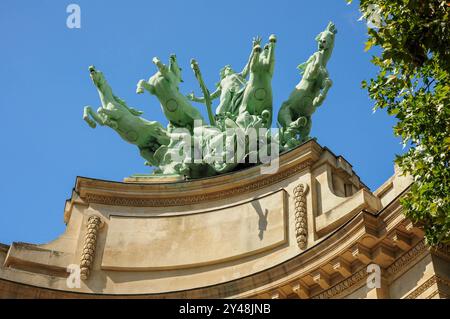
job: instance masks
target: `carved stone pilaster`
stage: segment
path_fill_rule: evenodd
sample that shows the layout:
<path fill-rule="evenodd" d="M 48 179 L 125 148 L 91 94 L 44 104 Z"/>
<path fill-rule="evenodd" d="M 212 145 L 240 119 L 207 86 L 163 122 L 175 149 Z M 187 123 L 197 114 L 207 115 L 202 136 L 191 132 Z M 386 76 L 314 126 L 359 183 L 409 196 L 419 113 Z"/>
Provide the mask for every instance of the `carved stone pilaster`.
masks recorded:
<path fill-rule="evenodd" d="M 295 231 L 298 245 L 300 249 L 305 249 L 307 246 L 307 212 L 306 199 L 306 195 L 308 188 L 307 184 L 301 183 L 294 188 L 295 212 Z"/>
<path fill-rule="evenodd" d="M 93 263 L 95 255 L 96 246 L 98 231 L 102 224 L 101 218 L 95 215 L 91 215 L 88 219 L 87 227 L 81 259 L 80 265 L 81 277 L 84 280 L 88 279 L 90 272 L 91 267 Z"/>

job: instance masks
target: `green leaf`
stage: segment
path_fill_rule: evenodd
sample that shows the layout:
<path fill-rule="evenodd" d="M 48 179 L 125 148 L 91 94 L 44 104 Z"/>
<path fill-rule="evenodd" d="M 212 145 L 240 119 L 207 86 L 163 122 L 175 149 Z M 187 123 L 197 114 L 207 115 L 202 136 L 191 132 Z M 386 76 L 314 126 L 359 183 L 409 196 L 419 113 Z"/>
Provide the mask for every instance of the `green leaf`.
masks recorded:
<path fill-rule="evenodd" d="M 374 44 L 375 44 L 373 40 L 371 39 L 370 39 L 366 42 L 365 43 L 364 51 L 366 52 L 369 51 Z"/>
<path fill-rule="evenodd" d="M 387 84 L 388 84 L 394 80 L 398 78 L 394 75 L 390 75 L 387 80 L 386 83 Z"/>

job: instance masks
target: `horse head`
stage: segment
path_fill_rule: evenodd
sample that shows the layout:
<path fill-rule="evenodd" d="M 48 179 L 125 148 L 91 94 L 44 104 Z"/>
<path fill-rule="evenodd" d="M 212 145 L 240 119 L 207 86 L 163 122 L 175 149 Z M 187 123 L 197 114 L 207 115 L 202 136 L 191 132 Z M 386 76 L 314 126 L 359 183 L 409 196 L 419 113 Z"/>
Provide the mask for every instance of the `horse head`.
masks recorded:
<path fill-rule="evenodd" d="M 318 50 L 324 52 L 325 57 L 325 61 L 324 62 L 326 63 L 331 55 L 332 49 L 333 51 L 335 35 L 337 34 L 337 30 L 334 24 L 335 23 L 329 22 L 329 23 L 326 29 L 318 35 L 315 39 L 318 43 Z"/>
<path fill-rule="evenodd" d="M 106 83 L 106 80 L 102 72 L 96 70 L 94 66 L 89 66 L 89 69 L 90 77 L 92 80 L 94 84 L 99 90 L 103 88 Z"/>
<path fill-rule="evenodd" d="M 90 76 L 94 84 L 97 89 L 101 99 L 104 107 L 110 102 L 114 101 L 113 93 L 111 88 L 107 82 L 102 72 L 96 70 L 94 66 L 89 66 L 89 70 Z"/>

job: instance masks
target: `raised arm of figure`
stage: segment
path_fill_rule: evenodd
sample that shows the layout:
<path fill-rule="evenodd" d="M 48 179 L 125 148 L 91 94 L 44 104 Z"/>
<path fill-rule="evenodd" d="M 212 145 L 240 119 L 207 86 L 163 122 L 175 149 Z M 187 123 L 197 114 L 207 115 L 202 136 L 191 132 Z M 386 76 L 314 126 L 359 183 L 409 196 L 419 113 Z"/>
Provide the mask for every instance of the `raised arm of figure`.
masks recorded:
<path fill-rule="evenodd" d="M 201 103 L 205 103 L 205 98 L 203 97 L 196 97 L 194 94 L 194 92 L 192 92 L 186 96 L 190 101 L 198 102 Z"/>
<path fill-rule="evenodd" d="M 250 69 L 250 65 L 253 55 L 253 49 L 249 57 L 248 61 L 242 71 L 239 73 L 237 74 L 240 76 L 244 79 L 246 79 L 249 73 Z"/>
<path fill-rule="evenodd" d="M 248 75 L 250 70 L 250 66 L 252 59 L 254 55 L 254 51 L 253 48 L 258 45 L 259 46 L 262 40 L 260 36 L 257 36 L 253 38 L 252 43 L 252 50 L 250 54 L 249 58 L 245 66 L 241 72 L 237 74 L 239 75 L 244 79 L 246 79 Z"/>
<path fill-rule="evenodd" d="M 201 103 L 205 103 L 206 101 L 204 97 L 196 97 L 192 91 L 188 96 L 187 94 L 187 98 L 192 101 Z M 218 87 L 212 94 L 211 92 L 210 99 L 213 100 L 217 98 L 220 97 L 221 93 L 221 87 Z"/>
<path fill-rule="evenodd" d="M 246 65 L 244 67 L 240 73 L 238 73 L 244 80 L 247 78 L 248 74 L 250 71 L 250 65 L 255 52 L 253 49 L 255 48 L 253 47 L 260 46 L 261 44 L 262 38 L 259 36 L 257 36 L 253 38 L 252 43 L 252 52 L 251 52 Z"/>

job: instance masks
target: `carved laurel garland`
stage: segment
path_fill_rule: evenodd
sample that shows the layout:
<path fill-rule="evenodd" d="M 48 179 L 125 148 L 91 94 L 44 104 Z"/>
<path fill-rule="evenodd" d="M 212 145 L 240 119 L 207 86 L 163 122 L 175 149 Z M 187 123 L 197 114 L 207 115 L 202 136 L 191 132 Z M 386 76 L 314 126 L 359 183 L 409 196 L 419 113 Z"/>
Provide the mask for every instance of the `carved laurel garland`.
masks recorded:
<path fill-rule="evenodd" d="M 92 215 L 88 218 L 87 229 L 83 248 L 83 252 L 82 252 L 80 265 L 81 277 L 84 280 L 88 279 L 90 272 L 91 267 L 93 263 L 95 254 L 97 238 L 98 231 L 101 226 L 102 221 L 99 216 Z"/>
<path fill-rule="evenodd" d="M 295 210 L 295 231 L 298 245 L 300 249 L 305 249 L 307 246 L 307 214 L 306 199 L 306 195 L 308 187 L 307 184 L 301 183 L 294 188 Z"/>
<path fill-rule="evenodd" d="M 94 203 L 118 206 L 147 207 L 159 207 L 174 206 L 189 205 L 202 202 L 223 199 L 260 189 L 281 181 L 303 170 L 311 165 L 311 161 L 307 161 L 305 162 L 294 166 L 276 174 L 269 175 L 269 177 L 244 185 L 225 190 L 212 193 L 189 196 L 180 196 L 179 193 L 176 197 L 164 198 L 149 198 L 123 197 L 115 195 L 104 195 L 88 192 L 80 196 L 86 203 Z"/>

